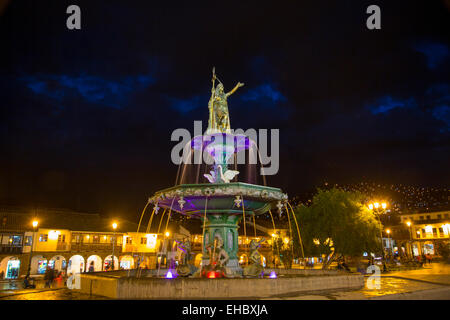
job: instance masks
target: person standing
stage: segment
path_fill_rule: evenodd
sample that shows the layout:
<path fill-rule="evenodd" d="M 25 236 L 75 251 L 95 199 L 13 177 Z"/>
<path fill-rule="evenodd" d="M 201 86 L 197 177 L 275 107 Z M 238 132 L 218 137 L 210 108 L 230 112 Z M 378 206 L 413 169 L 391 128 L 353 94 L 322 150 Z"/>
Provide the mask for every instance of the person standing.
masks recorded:
<path fill-rule="evenodd" d="M 51 268 L 47 268 L 45 272 L 44 279 L 46 281 L 45 284 L 45 288 L 50 288 L 51 286 L 51 282 L 53 279 L 52 280 L 51 275 L 52 270 Z"/>

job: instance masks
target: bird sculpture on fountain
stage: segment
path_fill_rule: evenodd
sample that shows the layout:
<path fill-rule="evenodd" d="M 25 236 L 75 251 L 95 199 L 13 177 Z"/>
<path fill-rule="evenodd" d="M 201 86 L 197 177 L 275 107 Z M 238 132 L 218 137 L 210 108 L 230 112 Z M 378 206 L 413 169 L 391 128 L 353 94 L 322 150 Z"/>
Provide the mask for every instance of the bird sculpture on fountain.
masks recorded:
<path fill-rule="evenodd" d="M 216 166 L 219 168 L 220 176 L 223 182 L 226 183 L 230 183 L 230 182 L 235 176 L 239 174 L 239 171 L 233 170 L 227 170 L 224 172 L 222 172 L 222 166 L 220 165 Z"/>

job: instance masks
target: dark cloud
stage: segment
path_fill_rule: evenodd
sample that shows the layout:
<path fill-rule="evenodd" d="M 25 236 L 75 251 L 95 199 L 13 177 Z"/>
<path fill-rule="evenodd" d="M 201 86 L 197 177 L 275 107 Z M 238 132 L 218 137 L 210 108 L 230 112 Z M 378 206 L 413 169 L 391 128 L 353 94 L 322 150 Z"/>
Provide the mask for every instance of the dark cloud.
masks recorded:
<path fill-rule="evenodd" d="M 185 127 L 193 133 L 193 120 L 201 120 L 206 128 L 213 65 L 227 92 L 239 81 L 246 84 L 228 99 L 232 128 L 280 128 L 281 155 L 279 175 L 267 178 L 270 184 L 281 187 L 292 195 L 324 182 L 339 183 L 366 180 L 381 182 L 429 185 L 447 185 L 450 178 L 447 162 L 450 154 L 449 105 L 450 80 L 448 47 L 449 12 L 444 2 L 376 1 L 382 11 L 382 30 L 369 31 L 365 26 L 367 1 L 316 2 L 310 1 L 277 3 L 256 1 L 229 3 L 210 2 L 202 5 L 190 2 L 171 3 L 137 2 L 132 5 L 122 1 L 75 1 L 82 9 L 82 30 L 70 31 L 65 27 L 66 7 L 74 1 L 22 1 L 10 3 L 2 13 L 0 35 L 5 45 L 0 54 L 0 125 L 2 155 L 0 159 L 1 203 L 30 203 L 106 212 L 119 212 L 134 217 L 151 194 L 174 183 L 177 170 L 170 160 L 172 130 Z"/>

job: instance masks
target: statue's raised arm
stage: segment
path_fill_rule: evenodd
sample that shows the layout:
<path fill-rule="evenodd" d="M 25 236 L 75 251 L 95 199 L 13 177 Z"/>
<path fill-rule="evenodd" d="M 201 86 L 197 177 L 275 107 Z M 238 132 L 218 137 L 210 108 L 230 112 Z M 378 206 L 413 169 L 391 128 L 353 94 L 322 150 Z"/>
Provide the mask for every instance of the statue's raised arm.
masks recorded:
<path fill-rule="evenodd" d="M 240 87 L 244 86 L 244 83 L 242 83 L 238 82 L 238 83 L 230 92 L 226 93 L 226 97 L 227 97 L 231 95 Z"/>

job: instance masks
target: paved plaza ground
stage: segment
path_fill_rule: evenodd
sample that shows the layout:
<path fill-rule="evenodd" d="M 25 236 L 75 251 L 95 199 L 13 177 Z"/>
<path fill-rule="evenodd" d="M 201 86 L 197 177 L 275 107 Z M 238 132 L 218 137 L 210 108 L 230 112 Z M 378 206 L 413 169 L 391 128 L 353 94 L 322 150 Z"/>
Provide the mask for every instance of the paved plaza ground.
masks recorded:
<path fill-rule="evenodd" d="M 361 290 L 343 291 L 317 292 L 311 293 L 293 294 L 280 297 L 274 297 L 266 300 L 380 300 L 416 299 L 421 300 L 450 300 L 450 265 L 441 263 L 434 263 L 421 269 L 396 272 L 383 273 L 381 276 L 379 289 L 371 289 L 366 286 Z M 18 288 L 10 287 L 10 283 L 4 282 L 0 284 L 0 300 L 103 300 L 108 298 L 83 294 L 75 290 L 69 290 L 61 283 L 55 283 L 52 288 L 44 288 L 44 282 L 37 282 L 37 289 L 30 289 L 26 290 L 20 289 L 21 284 L 17 283 Z"/>

